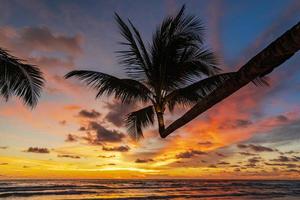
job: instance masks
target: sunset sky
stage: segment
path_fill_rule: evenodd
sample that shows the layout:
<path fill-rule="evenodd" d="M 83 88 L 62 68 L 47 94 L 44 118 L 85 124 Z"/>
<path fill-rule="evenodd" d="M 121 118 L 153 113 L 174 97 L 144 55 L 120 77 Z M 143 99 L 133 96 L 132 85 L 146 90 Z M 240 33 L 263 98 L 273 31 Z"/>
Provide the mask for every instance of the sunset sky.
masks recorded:
<path fill-rule="evenodd" d="M 186 4 L 187 12 L 199 16 L 206 28 L 206 45 L 216 52 L 220 61 L 220 66 L 225 72 L 236 70 L 272 41 L 278 37 L 300 20 L 300 1 L 296 0 L 206 1 L 152 1 L 125 0 L 121 1 L 71 0 L 58 1 L 28 0 L 24 1 L 10 0 L 0 0 L 0 47 L 7 49 L 14 55 L 40 67 L 44 73 L 46 84 L 37 107 L 31 110 L 15 97 L 6 102 L 1 98 L 0 105 L 0 179 L 17 178 L 207 178 L 222 179 L 226 178 L 243 179 L 300 179 L 300 52 L 269 75 L 270 86 L 257 87 L 253 84 L 248 85 L 200 116 L 165 139 L 159 137 L 156 125 L 145 131 L 145 138 L 138 142 L 134 142 L 128 137 L 122 120 L 125 115 L 131 111 L 138 109 L 138 105 L 123 105 L 115 99 L 104 97 L 95 100 L 96 92 L 87 88 L 76 80 L 62 78 L 66 73 L 75 69 L 84 69 L 95 70 L 125 78 L 125 73 L 119 65 L 115 52 L 120 49 L 118 42 L 123 41 L 114 19 L 114 11 L 125 19 L 130 18 L 140 31 L 144 39 L 150 41 L 153 32 L 165 16 L 175 14 L 182 5 Z M 181 108 L 170 114 L 166 114 L 167 125 L 184 113 L 185 109 Z"/>

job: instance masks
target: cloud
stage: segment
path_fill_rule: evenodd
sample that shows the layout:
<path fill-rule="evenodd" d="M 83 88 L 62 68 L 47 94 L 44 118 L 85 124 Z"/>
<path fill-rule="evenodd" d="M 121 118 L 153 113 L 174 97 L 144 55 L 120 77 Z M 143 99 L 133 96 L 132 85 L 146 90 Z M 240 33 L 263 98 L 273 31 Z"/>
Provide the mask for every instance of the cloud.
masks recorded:
<path fill-rule="evenodd" d="M 176 155 L 176 158 L 184 159 L 187 158 L 191 158 L 198 155 L 204 155 L 208 153 L 196 150 L 190 150 L 188 151 L 182 152 Z"/>
<path fill-rule="evenodd" d="M 230 163 L 223 161 L 222 161 L 217 164 L 219 165 L 229 165 Z"/>
<path fill-rule="evenodd" d="M 8 163 L 0 163 L 0 165 L 8 165 Z"/>
<path fill-rule="evenodd" d="M 272 166 L 284 167 L 291 168 L 298 168 L 299 166 L 300 165 L 289 163 L 271 163 L 265 162 L 265 165 Z"/>
<path fill-rule="evenodd" d="M 83 37 L 81 35 L 69 36 L 54 34 L 48 27 L 42 26 L 44 27 L 27 27 L 20 29 L 16 38 L 17 40 L 18 46 L 22 46 L 34 48 L 35 50 L 48 51 L 58 51 L 67 53 L 73 55 L 71 54 L 76 54 L 76 55 L 82 52 L 81 45 L 83 41 Z"/>
<path fill-rule="evenodd" d="M 145 163 L 152 162 L 155 160 L 151 159 L 139 159 L 139 158 L 135 160 L 135 163 Z"/>
<path fill-rule="evenodd" d="M 200 146 L 209 147 L 213 145 L 213 143 L 209 141 L 204 141 L 206 142 L 199 142 L 198 145 Z"/>
<path fill-rule="evenodd" d="M 102 158 L 114 158 L 116 156 L 114 155 L 106 156 L 100 155 L 97 157 Z"/>
<path fill-rule="evenodd" d="M 216 155 L 220 157 L 226 157 L 224 154 L 216 152 Z"/>
<path fill-rule="evenodd" d="M 124 137 L 125 139 L 125 135 L 124 134 L 119 132 L 115 130 L 109 130 L 105 128 L 101 125 L 98 123 L 94 121 L 93 121 L 89 123 L 89 127 L 88 130 L 91 130 L 96 132 L 96 137 L 95 139 L 99 142 L 113 142 L 111 143 L 117 142 L 121 142 Z"/>
<path fill-rule="evenodd" d="M 84 109 L 80 111 L 78 115 L 79 116 L 85 118 L 93 119 L 97 118 L 101 116 L 101 113 L 100 113 L 95 110 L 94 109 L 90 111 Z"/>
<path fill-rule="evenodd" d="M 281 142 L 299 141 L 300 123 L 300 119 L 296 120 L 293 121 L 293 122 L 286 124 L 283 125 L 272 130 L 267 132 L 268 133 L 256 135 L 255 137 L 251 138 L 250 142 L 257 143 L 262 143 L 266 141 L 268 141 L 274 143 L 278 142 L 283 143 Z"/>
<path fill-rule="evenodd" d="M 82 126 L 77 130 L 81 131 L 85 131 L 88 130 L 84 127 Z"/>
<path fill-rule="evenodd" d="M 263 159 L 260 157 L 253 157 L 248 159 L 248 164 L 244 165 L 247 167 L 253 168 L 258 166 L 256 165 Z"/>
<path fill-rule="evenodd" d="M 279 156 L 279 157 L 275 159 L 271 159 L 270 161 L 277 162 L 296 162 L 300 161 L 300 157 L 296 156 L 292 157 L 283 156 Z"/>
<path fill-rule="evenodd" d="M 127 152 L 131 149 L 130 148 L 129 146 L 123 146 L 111 147 L 107 147 L 103 146 L 102 150 L 104 151 L 108 151 L 123 152 Z"/>
<path fill-rule="evenodd" d="M 239 152 L 240 155 L 249 156 L 253 156 L 257 155 L 257 154 L 246 152 Z"/>
<path fill-rule="evenodd" d="M 77 136 L 72 134 L 68 134 L 66 140 L 65 138 L 65 142 L 74 142 L 78 141 L 78 137 Z"/>
<path fill-rule="evenodd" d="M 7 149 L 9 148 L 6 146 L 0 146 L 0 149 L 4 149 L 2 150 Z"/>
<path fill-rule="evenodd" d="M 278 115 L 277 118 L 280 122 L 287 122 L 289 119 L 284 115 Z"/>
<path fill-rule="evenodd" d="M 49 149 L 45 148 L 33 147 L 29 147 L 28 149 L 23 152 L 36 153 L 43 153 L 41 154 L 45 153 L 43 154 L 50 153 Z"/>
<path fill-rule="evenodd" d="M 261 161 L 261 157 L 251 157 L 253 158 L 249 158 L 248 161 L 250 163 L 254 163 L 255 164 Z"/>
<path fill-rule="evenodd" d="M 249 120 L 239 119 L 232 121 L 227 121 L 220 125 L 219 128 L 220 129 L 232 129 L 241 128 L 245 128 L 252 124 L 253 123 Z"/>
<path fill-rule="evenodd" d="M 106 107 L 109 111 L 107 115 L 105 117 L 106 120 L 111 123 L 118 127 L 120 127 L 123 125 L 125 116 L 136 109 L 136 106 L 133 104 L 124 104 L 116 100 L 112 103 L 108 103 L 107 102 Z"/>
<path fill-rule="evenodd" d="M 248 144 L 238 144 L 237 147 L 241 149 L 250 149 L 256 152 L 274 152 L 275 150 L 271 148 L 259 145 L 255 145 L 251 144 L 247 145 Z"/>
<path fill-rule="evenodd" d="M 60 154 L 56 157 L 65 158 L 78 159 L 80 159 L 82 157 L 75 155 L 64 154 Z"/>
<path fill-rule="evenodd" d="M 117 164 L 113 163 L 107 163 L 109 164 L 96 165 L 96 167 L 110 166 L 115 166 Z"/>
<path fill-rule="evenodd" d="M 17 56 L 30 61 L 32 63 L 40 66 L 44 66 L 48 68 L 59 67 L 64 67 L 69 69 L 74 66 L 74 58 L 81 54 L 82 50 L 81 46 L 83 43 L 83 37 L 78 34 L 74 36 L 71 36 L 60 34 L 55 33 L 45 26 L 39 27 L 27 27 L 16 29 L 12 27 L 7 26 L 0 28 L 0 40 L 2 47 L 10 50 Z M 49 53 L 57 53 L 64 54 L 61 56 L 52 56 L 55 54 L 51 54 L 51 56 L 46 56 L 42 54 Z"/>
<path fill-rule="evenodd" d="M 66 125 L 67 121 L 66 120 L 62 120 L 58 122 L 60 123 L 59 124 L 63 126 Z"/>

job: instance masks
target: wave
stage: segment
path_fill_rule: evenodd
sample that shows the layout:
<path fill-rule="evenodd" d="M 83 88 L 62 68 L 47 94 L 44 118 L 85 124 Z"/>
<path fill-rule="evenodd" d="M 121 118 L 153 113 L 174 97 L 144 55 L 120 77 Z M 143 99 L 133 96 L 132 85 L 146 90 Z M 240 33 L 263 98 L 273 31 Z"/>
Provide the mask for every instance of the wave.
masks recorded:
<path fill-rule="evenodd" d="M 103 196 L 113 200 L 123 200 L 127 199 L 131 200 L 158 199 L 237 199 L 250 197 L 253 199 L 272 199 L 284 197 L 289 199 L 291 198 L 300 199 L 300 181 L 215 181 L 193 180 L 162 180 L 65 180 L 61 181 L 55 180 L 37 181 L 9 181 L 4 184 L 0 180 L 0 198 L 28 197 L 49 196 L 61 196 L 65 195 L 79 199 L 88 196 L 86 199 L 104 199 Z"/>

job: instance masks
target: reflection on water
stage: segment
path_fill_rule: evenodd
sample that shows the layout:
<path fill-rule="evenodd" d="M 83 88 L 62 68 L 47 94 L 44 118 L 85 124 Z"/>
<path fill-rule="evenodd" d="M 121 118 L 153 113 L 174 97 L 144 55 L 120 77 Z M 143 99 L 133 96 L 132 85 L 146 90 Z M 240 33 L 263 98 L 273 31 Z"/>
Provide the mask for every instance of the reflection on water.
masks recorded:
<path fill-rule="evenodd" d="M 296 200 L 300 199 L 300 181 L 232 181 L 228 180 L 224 181 L 216 180 L 9 180 L 5 181 L 0 181 L 0 198 L 7 199 L 37 199 L 41 200 L 46 199 L 119 199 L 172 199 L 176 200 L 185 199 L 226 200 L 249 200 L 259 199 L 286 200 Z"/>

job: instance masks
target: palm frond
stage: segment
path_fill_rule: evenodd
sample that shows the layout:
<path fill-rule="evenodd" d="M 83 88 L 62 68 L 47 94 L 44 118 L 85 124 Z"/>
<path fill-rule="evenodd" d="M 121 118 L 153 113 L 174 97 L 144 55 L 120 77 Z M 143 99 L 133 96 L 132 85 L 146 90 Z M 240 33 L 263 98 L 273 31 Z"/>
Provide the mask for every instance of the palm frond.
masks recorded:
<path fill-rule="evenodd" d="M 258 77 L 253 80 L 252 79 L 252 83 L 256 86 L 269 86 L 269 81 L 268 77 L 262 76 L 260 77 Z"/>
<path fill-rule="evenodd" d="M 42 73 L 39 68 L 33 65 L 23 63 L 23 61 L 15 57 L 10 55 L 6 50 L 0 48 L 0 95 L 4 97 L 7 101 L 10 96 L 14 95 L 19 97 L 23 100 L 24 104 L 29 106 L 33 108 L 37 103 L 40 96 L 41 91 L 44 84 L 44 79 Z"/>
<path fill-rule="evenodd" d="M 165 97 L 165 101 L 167 104 L 170 111 L 173 111 L 174 107 L 176 104 L 187 105 L 191 105 L 197 102 L 217 88 L 218 86 L 222 85 L 225 81 L 234 76 L 235 72 L 231 72 L 233 73 L 225 73 L 212 76 L 199 81 L 192 84 L 183 88 L 182 88 L 175 90 L 169 94 Z"/>
<path fill-rule="evenodd" d="M 151 48 L 151 52 L 153 67 L 151 78 L 154 86 L 158 81 L 161 87 L 165 90 L 175 89 L 181 87 L 186 84 L 195 81 L 195 77 L 201 77 L 201 75 L 205 75 L 209 76 L 215 74 L 219 69 L 215 66 L 217 65 L 216 58 L 213 53 L 203 47 L 203 32 L 204 28 L 201 21 L 196 17 L 192 15 L 184 15 L 184 5 L 175 17 L 169 17 L 164 20 L 160 27 L 155 33 L 153 37 L 153 43 Z"/>
<path fill-rule="evenodd" d="M 99 72 L 84 70 L 74 70 L 65 75 L 66 79 L 74 76 L 85 83 L 92 88 L 98 91 L 96 98 L 100 97 L 101 95 L 106 94 L 107 96 L 114 95 L 114 97 L 121 100 L 122 102 L 129 103 L 135 100 L 138 100 L 144 102 L 148 102 L 151 97 L 151 92 L 146 86 L 139 82 L 135 80 L 131 79 L 120 79 L 116 77 L 103 73 Z"/>
<path fill-rule="evenodd" d="M 154 123 L 154 111 L 153 106 L 149 106 L 147 107 L 146 107 L 137 111 L 132 112 L 129 114 L 127 116 L 126 121 L 125 119 L 127 130 L 128 128 L 128 133 L 132 139 L 138 140 L 143 137 L 143 133 L 142 129 L 145 128 Z"/>
<path fill-rule="evenodd" d="M 139 33 L 131 23 L 132 28 L 134 28 L 135 35 L 134 35 L 131 30 L 128 26 L 121 18 L 116 12 L 115 14 L 115 18 L 119 26 L 122 35 L 126 41 L 126 42 L 119 43 L 125 46 L 126 46 L 127 50 L 121 50 L 116 52 L 119 54 L 120 61 L 119 59 L 120 64 L 124 66 L 127 74 L 131 77 L 139 80 L 143 80 L 146 75 L 147 75 L 148 67 L 150 61 L 147 55 L 144 44 L 143 45 L 141 37 Z M 137 40 L 136 42 L 135 36 L 136 36 Z M 139 44 L 137 44 L 137 41 L 138 41 Z"/>

